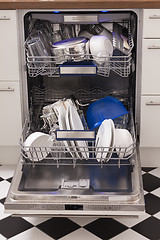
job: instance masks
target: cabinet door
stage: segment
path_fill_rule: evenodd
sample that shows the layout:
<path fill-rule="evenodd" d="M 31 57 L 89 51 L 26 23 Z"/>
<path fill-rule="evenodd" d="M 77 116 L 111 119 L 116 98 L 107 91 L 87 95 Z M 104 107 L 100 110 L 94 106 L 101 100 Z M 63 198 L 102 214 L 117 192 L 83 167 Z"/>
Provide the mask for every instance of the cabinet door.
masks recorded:
<path fill-rule="evenodd" d="M 144 39 L 143 42 L 143 46 L 142 65 L 142 94 L 151 94 L 149 95 L 156 94 L 160 94 L 160 39 L 155 40 L 151 39 Z"/>
<path fill-rule="evenodd" d="M 144 9 L 143 12 L 143 38 L 160 38 L 160 9 Z"/>
<path fill-rule="evenodd" d="M 17 82 L 0 82 L 0 145 L 2 146 L 15 145 L 19 145 L 19 140 L 21 132 L 21 111 L 20 98 L 20 94 L 19 83 Z"/>
<path fill-rule="evenodd" d="M 19 73 L 18 54 L 18 47 L 17 38 L 18 40 L 17 33 L 17 27 L 16 10 L 9 10 L 11 11 L 5 10 L 0 10 L 0 81 L 8 80 L 9 81 L 15 81 L 19 80 Z"/>
<path fill-rule="evenodd" d="M 141 99 L 141 120 L 140 139 L 140 146 L 143 147 L 160 147 L 160 96 L 142 96 Z"/>

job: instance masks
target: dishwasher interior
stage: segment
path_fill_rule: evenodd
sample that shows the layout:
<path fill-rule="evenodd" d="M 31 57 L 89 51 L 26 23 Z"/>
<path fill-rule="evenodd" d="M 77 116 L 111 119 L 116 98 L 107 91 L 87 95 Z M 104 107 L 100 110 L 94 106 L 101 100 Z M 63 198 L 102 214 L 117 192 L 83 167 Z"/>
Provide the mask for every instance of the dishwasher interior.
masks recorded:
<path fill-rule="evenodd" d="M 33 210 L 76 211 L 73 215 L 82 210 L 86 211 L 85 215 L 95 214 L 106 214 L 106 211 L 120 211 L 127 215 L 129 204 L 134 212 L 145 210 L 142 194 L 142 187 L 139 158 L 137 154 L 137 134 L 135 130 L 136 102 L 136 71 L 137 35 L 137 15 L 131 11 L 121 11 L 80 12 L 76 13 L 59 11 L 29 12 L 24 17 L 25 54 L 26 58 L 27 74 L 28 115 L 26 117 L 20 141 L 21 153 L 21 161 L 19 165 L 20 174 L 16 173 L 12 185 L 17 187 L 16 194 L 12 193 L 12 205 L 16 209 L 16 202 L 31 207 L 23 208 Z M 102 128 L 101 135 L 106 134 L 103 140 L 97 139 L 102 122 L 111 118 L 102 116 L 103 120 L 99 125 L 90 128 L 89 124 L 99 115 L 96 108 L 89 114 L 89 106 L 102 100 L 107 98 L 113 99 L 122 104 L 126 112 L 118 115 L 110 120 L 112 126 L 110 144 L 105 146 L 103 142 L 110 135 Z M 104 37 L 104 32 L 112 44 L 113 49 L 108 55 L 103 52 L 98 56 L 91 51 L 91 42 L 95 35 Z M 41 144 L 29 147 L 26 143 L 30 135 L 37 132 L 49 136 L 50 145 Z M 115 146 L 117 129 L 124 129 L 130 134 L 132 141 L 126 146 Z M 71 112 L 64 116 L 65 124 L 60 117 L 62 108 Z M 85 44 L 78 47 L 74 45 L 77 40 L 84 40 Z M 11 204 L 6 200 L 6 209 L 12 209 Z M 68 39 L 73 39 L 73 44 L 68 48 Z M 99 43 L 95 42 L 93 51 L 98 47 Z M 57 103 L 61 105 L 61 108 L 55 107 Z M 76 125 L 78 121 L 82 121 L 80 125 Z M 60 47 L 59 42 L 63 43 Z M 102 145 L 98 144 L 101 140 Z"/>

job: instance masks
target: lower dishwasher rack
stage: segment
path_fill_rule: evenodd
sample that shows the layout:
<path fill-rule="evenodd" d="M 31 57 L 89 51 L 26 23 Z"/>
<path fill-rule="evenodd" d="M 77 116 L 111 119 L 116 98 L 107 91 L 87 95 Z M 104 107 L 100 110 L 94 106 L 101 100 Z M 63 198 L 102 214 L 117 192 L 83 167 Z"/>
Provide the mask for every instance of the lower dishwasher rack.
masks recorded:
<path fill-rule="evenodd" d="M 108 165 L 117 165 L 119 168 L 123 165 L 134 165 L 134 158 L 136 151 L 136 139 L 135 134 L 133 117 L 132 110 L 130 110 L 130 113 L 118 118 L 114 120 L 115 129 L 118 128 L 124 129 L 128 128 L 133 140 L 131 145 L 127 146 L 116 147 L 112 145 L 108 147 L 100 146 L 96 147 L 96 140 L 95 142 L 96 132 L 88 130 L 81 131 L 76 130 L 74 131 L 69 130 L 65 131 L 57 130 L 54 134 L 50 136 L 52 143 L 52 147 L 44 146 L 38 146 L 34 147 L 25 145 L 25 141 L 30 134 L 32 133 L 31 128 L 31 121 L 27 118 L 23 129 L 22 136 L 20 140 L 21 154 L 23 160 L 23 164 L 39 165 L 43 165 L 47 164 L 52 165 L 56 165 L 58 169 L 61 166 L 71 166 L 74 168 L 78 165 L 95 166 L 103 168 L 103 166 Z"/>

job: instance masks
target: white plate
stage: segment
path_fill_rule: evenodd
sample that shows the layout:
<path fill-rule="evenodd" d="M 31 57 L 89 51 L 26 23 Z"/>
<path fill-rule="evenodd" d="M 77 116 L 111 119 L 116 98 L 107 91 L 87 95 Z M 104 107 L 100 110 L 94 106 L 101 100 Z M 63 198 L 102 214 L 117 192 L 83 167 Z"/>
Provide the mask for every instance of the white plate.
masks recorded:
<path fill-rule="evenodd" d="M 67 130 L 72 130 L 71 127 L 70 120 L 69 120 L 70 106 L 71 106 L 70 103 L 65 104 L 67 105 L 66 120 L 66 124 Z M 79 153 L 77 152 L 76 145 L 75 141 L 70 141 L 71 146 L 72 146 L 74 151 L 77 158 L 81 158 Z"/>
<path fill-rule="evenodd" d="M 82 122 L 79 115 L 77 111 L 72 104 L 71 106 L 70 104 L 69 109 L 69 118 L 71 129 L 72 130 L 82 130 L 83 132 L 84 128 Z M 88 147 L 86 141 L 75 141 L 76 146 L 79 152 L 80 151 L 82 155 L 82 156 L 84 159 L 88 159 L 89 157 Z"/>
<path fill-rule="evenodd" d="M 62 130 L 67 130 L 66 119 L 66 117 L 68 113 L 67 109 L 64 107 L 64 105 L 58 108 L 58 115 L 59 129 Z M 72 148 L 71 147 L 72 145 L 70 141 L 63 141 L 65 146 L 67 150 L 71 155 L 74 159 L 75 157 L 75 155 Z"/>
<path fill-rule="evenodd" d="M 115 142 L 115 127 L 114 123 L 112 119 L 109 119 L 109 120 L 111 124 L 111 129 L 112 133 L 111 142 L 110 146 L 109 153 L 108 152 L 106 159 L 107 157 L 107 160 L 108 162 L 111 157 L 114 150 Z"/>
<path fill-rule="evenodd" d="M 51 148 L 53 145 L 53 143 L 51 139 L 51 136 L 47 134 L 45 134 L 41 132 L 35 132 L 31 134 L 27 137 L 27 138 L 24 143 L 24 150 L 25 150 L 28 157 L 31 161 L 39 161 L 47 157 L 47 156 L 51 150 Z"/>
<path fill-rule="evenodd" d="M 96 155 L 97 161 L 104 161 L 106 159 L 108 152 L 109 149 L 111 145 L 112 137 L 112 125 L 111 121 L 106 119 L 106 120 L 103 121 L 98 130 L 96 138 Z"/>
<path fill-rule="evenodd" d="M 133 139 L 131 133 L 126 129 L 115 129 L 115 146 L 117 153 L 120 158 L 123 158 L 128 156 L 132 154 L 133 152 Z"/>

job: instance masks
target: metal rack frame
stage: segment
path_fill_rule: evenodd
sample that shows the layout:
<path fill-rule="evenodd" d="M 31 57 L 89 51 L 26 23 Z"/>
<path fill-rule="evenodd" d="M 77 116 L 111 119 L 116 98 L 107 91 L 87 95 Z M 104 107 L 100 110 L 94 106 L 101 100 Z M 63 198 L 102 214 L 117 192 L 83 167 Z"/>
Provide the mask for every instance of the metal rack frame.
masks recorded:
<path fill-rule="evenodd" d="M 107 56 L 106 58 L 102 57 L 91 56 L 91 54 L 88 54 L 84 56 L 84 60 L 89 61 L 88 59 L 90 59 L 90 61 L 94 61 L 95 64 L 97 68 L 97 75 L 108 77 L 111 69 L 113 71 L 122 77 L 126 77 L 130 74 L 131 70 L 132 58 L 132 53 L 128 53 L 130 54 L 126 56 L 113 56 L 109 58 Z M 60 66 L 57 64 L 58 60 L 59 57 L 64 60 L 65 63 L 66 61 L 67 55 L 63 56 L 58 56 L 58 58 L 54 56 L 36 56 L 32 57 L 27 54 L 27 61 L 28 73 L 30 77 L 36 77 L 39 75 L 45 75 L 49 77 L 55 77 L 60 76 L 60 74 L 59 70 Z M 99 61 L 99 62 L 103 62 L 103 65 L 97 64 L 97 62 L 93 60 L 95 59 Z"/>
<path fill-rule="evenodd" d="M 110 71 L 112 71 L 122 77 L 128 77 L 131 71 L 132 59 L 132 52 L 131 52 L 134 46 L 134 43 L 132 35 L 131 36 L 130 21 L 126 20 L 122 22 L 117 22 L 128 28 L 128 43 L 130 47 L 128 54 L 124 54 L 119 51 L 113 51 L 113 55 L 109 57 L 99 57 L 89 54 L 87 54 L 83 53 L 83 60 L 89 62 L 93 62 L 95 65 L 97 69 L 97 75 L 107 77 L 110 75 Z M 69 58 L 70 59 L 74 59 L 73 60 L 80 56 L 79 54 L 65 54 L 57 56 L 30 56 L 27 47 L 26 50 L 26 59 L 29 77 L 36 77 L 40 75 L 45 75 L 49 77 L 55 77 L 60 76 L 60 68 L 62 63 L 67 63 Z M 113 43 L 117 41 L 116 40 L 113 36 Z M 112 32 L 113 30 L 113 25 L 112 27 Z M 71 62 L 69 64 L 73 65 L 71 63 Z M 26 48 L 26 43 L 25 46 Z"/>
<path fill-rule="evenodd" d="M 31 122 L 29 116 L 25 122 L 20 140 L 21 153 L 23 161 L 23 164 L 42 165 L 48 164 L 51 165 L 55 165 L 58 167 L 62 165 L 68 166 L 72 165 L 74 168 L 77 165 L 84 165 L 82 164 L 93 165 L 102 167 L 105 165 L 111 166 L 116 164 L 119 168 L 122 165 L 133 165 L 135 160 L 134 158 L 136 151 L 136 141 L 132 109 L 130 109 L 129 116 L 125 115 L 120 118 L 114 119 L 115 127 L 118 128 L 127 128 L 130 132 L 132 136 L 133 140 L 133 144 L 129 146 L 118 149 L 113 146 L 108 148 L 101 147 L 97 148 L 95 146 L 95 140 L 91 140 L 85 139 L 85 142 L 87 142 L 87 146 L 82 146 L 78 148 L 76 145 L 68 146 L 67 149 L 62 140 L 58 141 L 55 137 L 55 135 L 51 137 L 53 141 L 53 146 L 49 148 L 45 146 L 33 147 L 28 147 L 24 145 L 26 138 L 32 133 L 31 128 Z M 106 159 L 98 162 L 96 158 L 95 151 L 105 155 L 106 152 Z M 47 157 L 40 161 L 39 159 L 39 155 L 43 157 L 45 153 L 45 157 L 47 151 Z M 86 156 L 89 156 L 89 159 L 83 157 L 82 152 L 86 153 Z M 76 141 L 80 141 L 77 136 Z M 64 142 L 69 140 L 64 138 Z M 70 141 L 75 141 L 75 139 L 70 139 Z M 126 153 L 130 153 L 125 156 Z M 86 136 L 86 131 L 84 135 Z M 83 137 L 83 130 L 82 135 Z"/>

